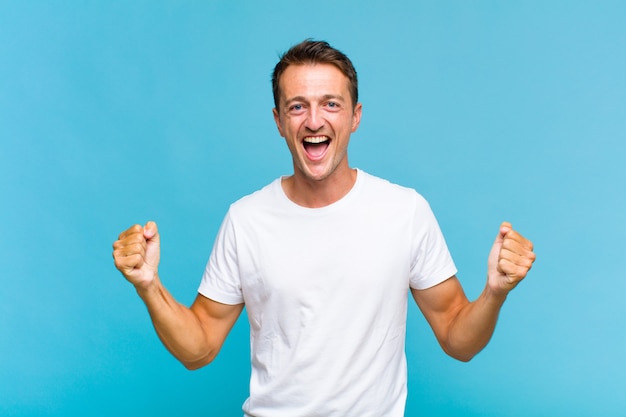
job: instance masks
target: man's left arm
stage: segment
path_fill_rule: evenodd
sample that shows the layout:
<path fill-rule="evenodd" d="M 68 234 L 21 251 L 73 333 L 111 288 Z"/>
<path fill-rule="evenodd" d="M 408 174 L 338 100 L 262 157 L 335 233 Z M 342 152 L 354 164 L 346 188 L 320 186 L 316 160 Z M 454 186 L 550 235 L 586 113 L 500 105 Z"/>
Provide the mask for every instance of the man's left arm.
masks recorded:
<path fill-rule="evenodd" d="M 447 354 L 461 361 L 469 361 L 487 345 L 494 331 L 499 312 L 508 294 L 527 274 L 535 259 L 532 243 L 513 229 L 510 223 L 503 222 L 488 258 L 487 284 L 481 295 L 473 303 L 468 300 L 458 280 L 455 276 L 433 287 L 423 290 L 412 289 L 413 297 L 432 328 L 441 346 Z"/>

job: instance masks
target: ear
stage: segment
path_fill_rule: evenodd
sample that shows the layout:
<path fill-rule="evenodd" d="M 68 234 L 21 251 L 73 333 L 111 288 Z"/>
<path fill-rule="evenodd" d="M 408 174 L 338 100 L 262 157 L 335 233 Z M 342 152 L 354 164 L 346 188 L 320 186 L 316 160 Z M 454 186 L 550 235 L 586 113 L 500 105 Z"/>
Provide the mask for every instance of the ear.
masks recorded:
<path fill-rule="evenodd" d="M 360 123 L 362 112 L 362 105 L 361 103 L 357 103 L 354 109 L 353 114 L 352 126 L 351 133 L 355 133 L 358 128 Z"/>
<path fill-rule="evenodd" d="M 275 108 L 272 109 L 274 120 L 275 122 L 278 130 L 281 137 L 285 137 L 284 136 L 281 126 L 280 116 L 278 110 Z"/>

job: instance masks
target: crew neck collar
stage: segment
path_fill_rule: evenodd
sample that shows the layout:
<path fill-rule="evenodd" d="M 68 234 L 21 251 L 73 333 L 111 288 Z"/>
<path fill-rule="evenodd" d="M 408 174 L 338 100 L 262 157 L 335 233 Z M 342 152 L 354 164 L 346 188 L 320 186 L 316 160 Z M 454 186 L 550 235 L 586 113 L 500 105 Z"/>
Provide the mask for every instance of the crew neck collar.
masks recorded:
<path fill-rule="evenodd" d="M 321 207 L 313 208 L 300 205 L 290 199 L 285 192 L 282 186 L 282 182 L 285 176 L 278 178 L 276 181 L 277 188 L 282 200 L 288 205 L 303 212 L 318 213 L 328 212 L 343 206 L 353 199 L 361 187 L 364 176 L 364 172 L 357 168 L 355 168 L 356 174 L 356 179 L 350 190 L 342 197 L 338 200 L 328 205 Z"/>

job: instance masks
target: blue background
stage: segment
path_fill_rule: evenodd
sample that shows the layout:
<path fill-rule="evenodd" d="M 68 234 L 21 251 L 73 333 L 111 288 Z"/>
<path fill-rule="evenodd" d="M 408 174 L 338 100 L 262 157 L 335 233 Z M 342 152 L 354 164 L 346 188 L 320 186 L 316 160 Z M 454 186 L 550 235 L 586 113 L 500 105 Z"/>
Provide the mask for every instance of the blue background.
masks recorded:
<path fill-rule="evenodd" d="M 5 416 L 238 416 L 248 391 L 249 347 L 245 315 L 237 324 L 216 361 L 200 371 L 188 372 L 162 348 L 139 298 L 112 265 L 111 245 L 123 228 L 152 219 L 158 222 L 162 238 L 161 278 L 182 304 L 192 302 L 219 224 L 230 203 L 291 170 L 290 156 L 273 123 L 270 75 L 279 53 L 307 37 L 324 39 L 350 55 L 359 73 L 363 120 L 351 143 L 350 164 L 420 191 L 431 203 L 447 239 L 468 296 L 476 298 L 484 286 L 486 257 L 501 221 L 508 220 L 534 241 L 538 259 L 528 278 L 509 296 L 491 344 L 468 365 L 445 357 L 416 307 L 410 306 L 407 345 L 410 377 L 407 416 L 614 416 L 626 414 L 626 320 L 624 251 L 626 230 L 626 3 L 617 1 L 432 2 L 428 1 L 209 2 L 123 1 L 0 1 L 0 415 Z"/>

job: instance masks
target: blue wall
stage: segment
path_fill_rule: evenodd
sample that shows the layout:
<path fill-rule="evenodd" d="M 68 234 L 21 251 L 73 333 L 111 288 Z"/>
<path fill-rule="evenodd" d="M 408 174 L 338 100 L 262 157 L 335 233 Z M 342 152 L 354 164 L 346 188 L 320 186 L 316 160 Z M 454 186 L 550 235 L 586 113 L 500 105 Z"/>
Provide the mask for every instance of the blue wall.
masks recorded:
<path fill-rule="evenodd" d="M 360 76 L 363 121 L 351 144 L 351 164 L 419 191 L 432 203 L 459 269 L 459 276 L 470 298 L 478 296 L 484 284 L 486 257 L 500 222 L 507 219 L 535 242 L 538 259 L 527 280 L 509 297 L 492 343 L 468 365 L 445 357 L 416 307 L 410 309 L 407 348 L 410 372 L 407 416 L 615 416 L 625 411 L 626 289 L 624 258 L 626 227 L 626 3 L 559 1 L 491 2 L 367 1 L 321 2 L 0 1 L 0 416 L 238 416 L 246 395 L 249 371 L 247 323 L 240 319 L 215 363 L 197 372 L 188 372 L 161 347 L 139 298 L 112 265 L 111 246 L 118 233 L 133 223 L 157 220 L 162 236 L 161 278 L 181 303 L 191 303 L 221 219 L 231 202 L 291 170 L 289 155 L 273 124 L 269 76 L 279 53 L 307 36 L 327 40 L 352 57 Z"/>

